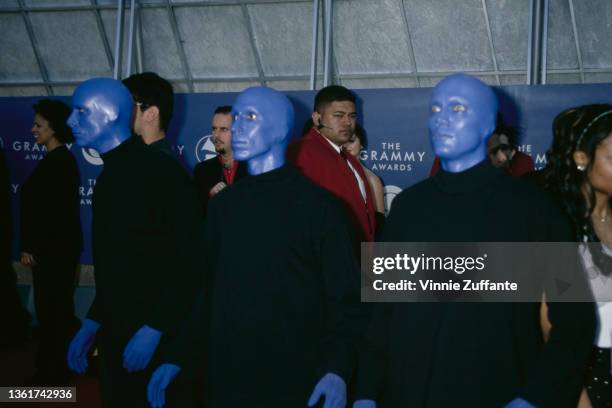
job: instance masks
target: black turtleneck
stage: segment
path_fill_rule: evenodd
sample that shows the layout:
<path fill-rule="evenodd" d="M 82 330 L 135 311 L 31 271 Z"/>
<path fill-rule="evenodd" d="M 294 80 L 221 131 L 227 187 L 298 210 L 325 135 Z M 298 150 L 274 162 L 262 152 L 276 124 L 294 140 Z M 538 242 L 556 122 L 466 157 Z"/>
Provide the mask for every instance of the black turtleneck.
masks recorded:
<path fill-rule="evenodd" d="M 191 320 L 191 328 L 173 350 L 172 361 L 184 368 L 194 364 L 194 358 L 204 351 L 207 362 L 207 383 L 203 392 L 210 407 L 241 407 L 246 406 L 291 407 L 305 406 L 309 396 L 318 380 L 327 372 L 333 372 L 343 377 L 347 384 L 354 366 L 357 337 L 362 331 L 359 301 L 359 270 L 354 257 L 348 232 L 348 222 L 337 200 L 328 192 L 310 182 L 292 166 L 288 165 L 275 170 L 242 179 L 220 192 L 209 204 L 207 223 L 208 270 L 212 273 L 203 296 L 208 297 L 210 312 L 196 311 Z M 208 333 L 204 347 L 201 343 L 203 332 Z"/>
<path fill-rule="evenodd" d="M 142 325 L 147 325 L 168 335 L 172 335 L 190 308 L 193 295 L 199 288 L 204 273 L 199 260 L 202 255 L 203 222 L 196 195 L 188 176 L 176 160 L 160 150 L 148 148 L 138 137 L 132 137 L 114 149 L 102 155 L 105 166 L 96 183 L 93 201 L 93 249 L 96 285 L 96 297 L 87 317 L 101 323 L 105 333 L 114 333 L 107 338 L 119 343 L 126 342 Z"/>
<path fill-rule="evenodd" d="M 580 388 L 583 371 L 591 348 L 594 332 L 594 310 L 591 304 L 549 304 L 549 317 L 553 325 L 549 342 L 542 345 L 538 304 L 496 303 L 398 303 L 379 307 L 360 365 L 358 385 L 358 398 L 377 399 L 381 408 L 410 406 L 432 408 L 455 406 L 476 407 L 500 407 L 517 397 L 522 397 L 540 408 L 574 407 Z M 382 235 L 383 240 L 389 242 L 546 242 L 570 241 L 572 237 L 569 225 L 553 202 L 535 186 L 503 174 L 486 160 L 463 172 L 453 173 L 442 171 L 404 191 L 395 198 Z"/>

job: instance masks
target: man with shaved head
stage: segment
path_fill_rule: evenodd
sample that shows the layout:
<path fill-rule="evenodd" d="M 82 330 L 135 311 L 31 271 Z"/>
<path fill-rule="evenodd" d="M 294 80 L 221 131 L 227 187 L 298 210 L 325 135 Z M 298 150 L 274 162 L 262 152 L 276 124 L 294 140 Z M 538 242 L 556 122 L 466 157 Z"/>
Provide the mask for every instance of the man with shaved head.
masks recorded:
<path fill-rule="evenodd" d="M 132 137 L 130 127 L 134 102 L 127 88 L 119 81 L 109 78 L 95 78 L 83 82 L 75 90 L 72 100 L 73 110 L 67 122 L 79 146 L 97 149 L 104 163 L 104 169 L 97 178 L 93 201 L 92 234 L 96 289 L 95 299 L 79 330 L 72 339 L 67 353 L 68 367 L 83 375 L 87 368 L 90 349 L 96 340 L 100 354 L 100 384 L 103 407 L 141 407 L 146 405 L 146 383 L 159 355 L 178 330 L 180 319 L 189 311 L 202 279 L 203 270 L 200 266 L 203 222 L 196 194 L 188 176 L 176 160 L 160 150 L 148 148 L 140 137 Z M 169 399 L 176 407 L 190 406 L 190 387 L 180 378 L 174 385 Z"/>
<path fill-rule="evenodd" d="M 588 303 L 549 303 L 553 331 L 547 344 L 543 344 L 539 316 L 541 291 L 536 291 L 537 303 L 453 303 L 448 300 L 435 303 L 389 303 L 381 306 L 373 321 L 359 366 L 355 408 L 386 408 L 409 407 L 432 408 L 460 407 L 481 408 L 568 408 L 576 406 L 582 377 L 591 348 L 594 331 L 594 307 Z M 560 211 L 544 193 L 494 167 L 487 158 L 487 140 L 494 130 L 498 103 L 493 90 L 476 78 L 463 74 L 456 74 L 443 79 L 433 90 L 428 123 L 431 146 L 441 161 L 441 171 L 396 196 L 381 239 L 387 242 L 549 242 L 572 241 L 571 231 Z M 503 229 L 499 222 L 499 214 L 505 214 Z"/>
<path fill-rule="evenodd" d="M 206 381 L 203 393 L 208 408 L 255 407 L 278 408 L 317 406 L 328 408 L 344 408 L 346 403 L 346 387 L 354 366 L 357 340 L 361 330 L 360 319 L 358 266 L 353 256 L 346 217 L 334 196 L 304 178 L 293 166 L 285 164 L 285 152 L 294 117 L 294 110 L 288 98 L 278 91 L 264 87 L 252 87 L 239 94 L 233 106 L 232 143 L 235 158 L 247 163 L 250 176 L 223 190 L 210 202 L 207 229 L 210 277 L 203 292 L 203 303 L 195 309 L 181 337 L 163 365 L 153 375 L 148 388 L 149 401 L 154 408 L 164 406 L 166 388 L 176 373 L 189 369 L 202 351 L 206 362 Z"/>

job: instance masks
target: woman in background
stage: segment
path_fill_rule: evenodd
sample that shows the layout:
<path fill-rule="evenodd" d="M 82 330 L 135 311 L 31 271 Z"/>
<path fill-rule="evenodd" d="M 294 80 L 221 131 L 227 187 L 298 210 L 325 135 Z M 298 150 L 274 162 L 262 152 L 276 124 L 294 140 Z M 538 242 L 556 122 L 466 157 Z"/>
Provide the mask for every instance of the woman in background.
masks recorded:
<path fill-rule="evenodd" d="M 598 306 L 598 316 L 599 324 L 591 362 L 587 372 L 586 385 L 586 394 L 581 397 L 581 407 L 608 408 L 612 407 L 611 349 L 612 345 L 612 302 L 609 301 L 612 294 L 612 202 L 610 198 L 612 194 L 612 105 L 601 104 L 584 106 L 567 110 L 557 116 L 553 124 L 554 139 L 552 147 L 548 154 L 548 165 L 544 174 L 544 187 L 559 198 L 574 227 L 577 242 L 582 242 L 580 252 L 582 263 L 588 275 Z"/>
<path fill-rule="evenodd" d="M 379 229 L 384 221 L 385 213 L 384 188 L 380 178 L 363 164 L 360 159 L 360 153 L 362 149 L 366 147 L 366 141 L 364 129 L 359 125 L 357 123 L 354 134 L 348 142 L 343 145 L 343 150 L 357 158 L 362 166 L 374 197 L 374 206 L 377 230 Z"/>
<path fill-rule="evenodd" d="M 45 146 L 47 152 L 21 188 L 21 263 L 32 269 L 35 308 L 39 327 L 39 343 L 36 361 L 36 373 L 29 383 L 33 385 L 61 385 L 68 381 L 69 373 L 66 361 L 67 345 L 79 325 L 74 313 L 73 298 L 79 255 L 82 249 L 82 241 L 79 214 L 79 196 L 78 192 L 80 181 L 76 160 L 64 144 L 75 140 L 66 122 L 71 110 L 64 102 L 43 99 L 33 106 L 35 114 L 32 130 L 37 144 Z"/>

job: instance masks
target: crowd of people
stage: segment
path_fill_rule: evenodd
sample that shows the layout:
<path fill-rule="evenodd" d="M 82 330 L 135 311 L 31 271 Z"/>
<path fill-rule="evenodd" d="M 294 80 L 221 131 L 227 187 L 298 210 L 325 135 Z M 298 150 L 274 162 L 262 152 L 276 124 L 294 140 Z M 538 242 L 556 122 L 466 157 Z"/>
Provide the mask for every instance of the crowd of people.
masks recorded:
<path fill-rule="evenodd" d="M 290 141 L 295 115 L 288 97 L 268 87 L 251 87 L 239 94 L 232 106 L 219 106 L 211 116 L 212 140 L 218 155 L 197 165 L 191 179 L 177 160 L 165 135 L 173 113 L 173 86 L 155 73 L 141 73 L 121 81 L 99 78 L 85 81 L 73 92 L 72 107 L 46 98 L 34 105 L 33 136 L 48 152 L 21 189 L 21 263 L 32 269 L 36 313 L 42 338 L 33 385 L 66 385 L 70 370 L 84 374 L 95 343 L 99 352 L 101 396 L 104 407 L 126 406 L 287 407 L 309 406 L 369 408 L 436 407 L 612 407 L 612 301 L 612 261 L 612 105 L 592 105 L 570 108 L 555 117 L 547 168 L 534 173 L 532 158 L 518 150 L 517 129 L 502 123 L 495 92 L 479 80 L 461 73 L 444 78 L 433 90 L 427 127 L 435 157 L 430 177 L 398 194 L 387 217 L 382 180 L 358 159 L 367 144 L 366 131 L 359 125 L 354 92 L 334 84 L 318 91 L 303 137 Z M 593 292 L 595 302 L 557 303 L 360 303 L 359 244 L 374 241 L 390 242 L 579 242 L 581 249 L 567 258 L 580 263 Z M 78 200 L 79 175 L 75 159 L 64 144 L 70 141 L 99 151 L 105 166 L 94 187 L 92 232 L 97 297 L 81 324 L 74 316 L 73 298 L 78 260 L 82 245 Z M 505 228 L 496 228 L 502 213 Z"/>

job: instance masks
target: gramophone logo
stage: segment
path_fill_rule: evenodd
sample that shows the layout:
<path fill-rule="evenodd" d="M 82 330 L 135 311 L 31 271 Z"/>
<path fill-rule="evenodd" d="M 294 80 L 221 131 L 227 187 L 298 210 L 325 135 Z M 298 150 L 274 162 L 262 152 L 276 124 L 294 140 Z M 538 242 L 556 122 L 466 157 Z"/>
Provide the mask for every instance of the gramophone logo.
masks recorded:
<path fill-rule="evenodd" d="M 95 149 L 89 148 L 82 148 L 82 152 L 84 157 L 87 162 L 95 166 L 98 166 L 103 165 L 103 161 L 99 154 Z"/>
<path fill-rule="evenodd" d="M 195 150 L 195 155 L 198 162 L 202 162 L 211 158 L 217 156 L 212 139 L 212 135 L 206 135 L 200 139 L 196 145 Z"/>

